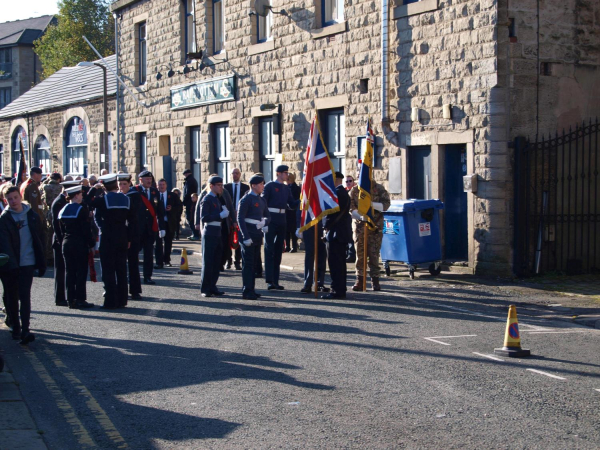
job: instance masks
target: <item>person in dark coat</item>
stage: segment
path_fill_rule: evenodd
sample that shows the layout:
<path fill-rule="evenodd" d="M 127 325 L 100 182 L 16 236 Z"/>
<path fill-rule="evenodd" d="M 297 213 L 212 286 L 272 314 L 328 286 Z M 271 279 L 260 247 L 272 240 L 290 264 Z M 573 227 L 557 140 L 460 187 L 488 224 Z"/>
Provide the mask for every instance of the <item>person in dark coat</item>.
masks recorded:
<path fill-rule="evenodd" d="M 199 187 L 198 182 L 194 177 L 190 169 L 186 169 L 183 173 L 185 178 L 183 192 L 183 197 L 182 201 L 185 208 L 187 222 L 193 234 L 187 239 L 194 240 L 200 240 L 200 233 L 195 225 L 195 212 L 196 204 L 192 200 L 192 194 L 198 194 Z"/>
<path fill-rule="evenodd" d="M 165 231 L 165 236 L 161 239 L 159 238 L 156 243 L 156 251 L 155 255 L 158 268 L 161 268 L 165 265 L 171 267 L 171 255 L 173 238 L 178 227 L 181 215 L 182 204 L 179 198 L 176 194 L 167 192 L 167 181 L 163 178 L 158 181 L 158 188 L 160 195 L 160 200 L 163 204 L 165 213 L 164 217 Z"/>
<path fill-rule="evenodd" d="M 183 204 L 181 200 L 182 193 L 179 189 L 175 188 L 170 192 L 174 195 L 176 195 L 179 200 L 178 206 L 174 206 L 173 212 L 173 216 L 177 218 L 177 222 L 175 230 L 174 239 L 179 241 L 180 237 L 181 223 L 181 219 L 183 212 Z"/>
<path fill-rule="evenodd" d="M 347 287 L 346 249 L 349 243 L 353 241 L 352 230 L 352 226 L 350 212 L 350 198 L 348 193 L 342 184 L 344 176 L 341 172 L 336 172 L 335 184 L 339 205 L 339 212 L 329 215 L 324 218 L 324 228 L 326 232 L 326 237 L 328 249 L 328 261 L 332 282 L 331 286 L 332 292 L 320 297 L 326 299 L 342 299 L 346 297 Z"/>
<path fill-rule="evenodd" d="M 231 215 L 237 219 L 237 210 L 239 202 L 250 189 L 249 185 L 241 182 L 241 172 L 239 168 L 235 168 L 231 170 L 232 182 L 225 185 L 224 189 L 230 194 L 234 209 Z M 228 260 L 225 267 L 227 269 L 231 268 L 233 261 L 236 270 L 241 270 L 241 245 L 235 251 L 234 262 L 231 257 Z M 238 231 L 238 241 L 241 239 Z"/>
<path fill-rule="evenodd" d="M 0 216 L 0 253 L 8 255 L 8 262 L 0 268 L 0 277 L 4 290 L 4 301 L 9 322 L 12 327 L 12 337 L 16 340 L 21 339 L 21 344 L 27 344 L 35 340 L 35 335 L 30 332 L 31 290 L 35 269 L 40 277 L 45 274 L 46 268 L 44 227 L 42 225 L 40 217 L 30 206 L 23 202 L 22 196 L 18 187 L 10 187 L 5 192 L 5 199 L 8 205 Z"/>
<path fill-rule="evenodd" d="M 288 209 L 286 212 L 286 230 L 285 247 L 284 252 L 294 253 L 298 251 L 298 238 L 295 234 L 297 218 L 297 210 Z M 299 201 L 301 194 L 301 188 L 296 182 L 296 177 L 294 173 L 289 173 L 287 185 L 289 186 L 293 199 Z"/>
<path fill-rule="evenodd" d="M 88 256 L 95 246 L 95 241 L 90 224 L 88 207 L 82 203 L 83 193 L 81 185 L 65 189 L 66 198 L 69 203 L 62 208 L 58 215 L 60 231 L 62 238 L 62 248 L 66 269 L 66 283 L 67 299 L 70 309 L 79 309 L 90 308 L 95 305 L 87 302 L 86 285 L 88 270 Z"/>
<path fill-rule="evenodd" d="M 145 214 L 145 208 L 139 192 L 132 185 L 132 177 L 130 173 L 117 174 L 119 187 L 119 191 L 127 196 L 130 201 L 130 208 L 132 211 L 132 222 L 128 224 L 134 231 L 127 253 L 128 279 L 129 283 L 129 293 L 132 300 L 141 300 L 142 287 L 139 266 L 140 238 L 143 231 L 142 226 Z"/>

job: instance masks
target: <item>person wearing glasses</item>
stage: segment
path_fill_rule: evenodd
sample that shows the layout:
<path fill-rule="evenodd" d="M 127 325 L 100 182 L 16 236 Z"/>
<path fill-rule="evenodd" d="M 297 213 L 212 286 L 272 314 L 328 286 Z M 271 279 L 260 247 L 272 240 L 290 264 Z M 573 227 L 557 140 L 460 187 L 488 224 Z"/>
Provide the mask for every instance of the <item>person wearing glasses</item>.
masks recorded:
<path fill-rule="evenodd" d="M 346 191 L 350 191 L 356 184 L 352 176 L 348 176 L 346 180 L 345 181 L 345 187 Z"/>

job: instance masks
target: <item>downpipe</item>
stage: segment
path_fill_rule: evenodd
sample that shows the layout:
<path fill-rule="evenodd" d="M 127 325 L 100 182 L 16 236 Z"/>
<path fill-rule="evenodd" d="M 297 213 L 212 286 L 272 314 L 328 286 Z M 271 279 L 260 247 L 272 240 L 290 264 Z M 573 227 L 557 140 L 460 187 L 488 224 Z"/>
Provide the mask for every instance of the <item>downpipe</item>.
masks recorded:
<path fill-rule="evenodd" d="M 393 121 L 389 116 L 388 85 L 389 81 L 388 60 L 389 32 L 389 0 L 382 0 L 381 11 L 382 16 L 381 21 L 381 47 L 382 51 L 381 60 L 381 110 L 382 118 L 381 122 L 383 134 L 388 141 L 396 147 L 400 147 L 399 133 L 392 130 L 391 125 Z"/>

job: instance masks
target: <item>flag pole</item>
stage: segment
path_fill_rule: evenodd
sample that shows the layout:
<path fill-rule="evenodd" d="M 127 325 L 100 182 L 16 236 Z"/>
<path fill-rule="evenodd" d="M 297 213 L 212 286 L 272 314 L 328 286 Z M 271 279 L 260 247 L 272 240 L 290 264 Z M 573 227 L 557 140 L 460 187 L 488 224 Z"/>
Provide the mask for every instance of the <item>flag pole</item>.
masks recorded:
<path fill-rule="evenodd" d="M 318 222 L 314 227 L 314 270 L 313 277 L 314 285 L 315 299 L 318 295 Z"/>
<path fill-rule="evenodd" d="M 363 259 L 363 284 L 362 291 L 366 293 L 366 289 L 367 281 L 366 283 L 367 273 L 367 253 L 368 231 L 368 227 L 366 222 L 365 221 L 364 228 L 364 232 Z"/>

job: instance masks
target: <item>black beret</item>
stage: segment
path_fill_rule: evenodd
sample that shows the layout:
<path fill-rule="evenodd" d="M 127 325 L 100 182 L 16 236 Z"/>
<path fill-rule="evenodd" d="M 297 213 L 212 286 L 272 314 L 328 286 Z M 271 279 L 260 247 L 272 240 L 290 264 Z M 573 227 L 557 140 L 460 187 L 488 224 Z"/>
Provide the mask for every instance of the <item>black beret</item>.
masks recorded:
<path fill-rule="evenodd" d="M 189 169 L 185 169 L 183 173 L 183 175 L 191 174 L 193 172 Z"/>
<path fill-rule="evenodd" d="M 50 177 L 53 180 L 60 180 L 62 177 L 59 173 L 55 172 L 51 174 Z"/>
<path fill-rule="evenodd" d="M 150 171 L 146 170 L 143 170 L 139 175 L 140 178 L 145 177 L 153 177 L 153 175 Z"/>
<path fill-rule="evenodd" d="M 276 172 L 285 172 L 289 170 L 289 167 L 286 165 L 280 165 L 276 167 Z"/>
<path fill-rule="evenodd" d="M 250 185 L 254 185 L 262 183 L 265 181 L 263 176 L 256 174 L 252 176 L 249 181 Z"/>
<path fill-rule="evenodd" d="M 208 183 L 211 184 L 223 183 L 223 178 L 219 176 L 213 176 L 209 178 Z"/>
<path fill-rule="evenodd" d="M 37 174 L 41 174 L 43 173 L 41 168 L 37 167 L 32 167 L 30 170 L 30 174 L 36 173 Z"/>
<path fill-rule="evenodd" d="M 336 171 L 335 174 L 336 179 L 343 179 L 345 177 L 342 172 Z"/>

